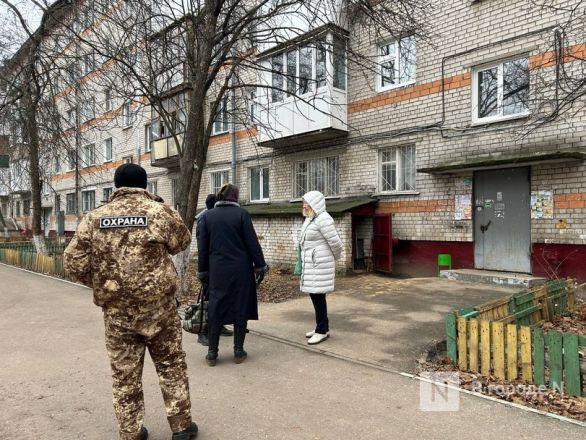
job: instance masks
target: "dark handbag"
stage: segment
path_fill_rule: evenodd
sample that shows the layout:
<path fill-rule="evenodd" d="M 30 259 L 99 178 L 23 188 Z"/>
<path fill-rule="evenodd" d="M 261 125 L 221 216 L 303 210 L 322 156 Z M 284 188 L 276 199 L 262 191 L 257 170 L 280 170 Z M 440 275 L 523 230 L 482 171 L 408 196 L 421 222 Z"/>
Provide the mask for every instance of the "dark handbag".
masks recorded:
<path fill-rule="evenodd" d="M 197 301 L 196 303 L 188 306 L 186 310 L 182 325 L 183 329 L 187 332 L 197 334 L 206 333 L 208 328 L 208 302 L 203 300 L 202 288 L 200 288 Z"/>

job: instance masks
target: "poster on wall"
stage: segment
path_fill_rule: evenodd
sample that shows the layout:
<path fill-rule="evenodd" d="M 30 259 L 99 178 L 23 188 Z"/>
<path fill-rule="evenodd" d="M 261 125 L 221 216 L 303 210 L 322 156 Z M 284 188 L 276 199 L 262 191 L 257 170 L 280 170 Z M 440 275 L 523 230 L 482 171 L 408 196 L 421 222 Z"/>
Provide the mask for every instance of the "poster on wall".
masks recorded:
<path fill-rule="evenodd" d="M 470 194 L 455 195 L 455 220 L 472 220 L 472 200 Z"/>
<path fill-rule="evenodd" d="M 531 219 L 549 219 L 553 218 L 553 191 L 532 191 L 531 196 Z"/>

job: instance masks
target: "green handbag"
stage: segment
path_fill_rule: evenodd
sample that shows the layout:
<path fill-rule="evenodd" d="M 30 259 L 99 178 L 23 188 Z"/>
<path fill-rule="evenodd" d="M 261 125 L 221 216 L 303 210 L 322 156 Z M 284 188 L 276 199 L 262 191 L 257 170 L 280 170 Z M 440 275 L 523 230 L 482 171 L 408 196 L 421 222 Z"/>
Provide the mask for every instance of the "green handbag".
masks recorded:
<path fill-rule="evenodd" d="M 302 273 L 302 265 L 301 250 L 300 246 L 297 246 L 296 261 L 294 271 L 294 275 L 301 275 Z"/>
<path fill-rule="evenodd" d="M 187 307 L 183 321 L 182 326 L 184 330 L 190 333 L 198 334 L 207 332 L 208 322 L 208 305 L 207 301 L 204 301 L 202 295 L 202 290 L 200 287 L 197 303 L 191 305 Z"/>

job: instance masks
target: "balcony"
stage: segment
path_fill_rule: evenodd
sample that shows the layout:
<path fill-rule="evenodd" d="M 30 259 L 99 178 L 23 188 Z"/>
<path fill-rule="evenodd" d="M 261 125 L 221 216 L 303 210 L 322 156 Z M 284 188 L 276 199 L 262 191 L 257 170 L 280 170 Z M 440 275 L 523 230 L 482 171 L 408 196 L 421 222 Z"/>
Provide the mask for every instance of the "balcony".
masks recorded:
<path fill-rule="evenodd" d="M 257 120 L 259 145 L 271 148 L 284 148 L 309 142 L 313 143 L 327 141 L 347 136 L 347 94 L 346 39 L 344 32 L 338 28 L 327 26 L 298 39 L 289 41 L 278 48 L 265 54 L 261 62 L 264 68 L 259 74 L 260 94 L 257 100 Z"/>
<path fill-rule="evenodd" d="M 174 137 L 166 137 L 168 138 L 159 139 L 152 142 L 151 151 L 151 165 L 154 167 L 159 167 L 171 169 L 180 167 L 178 150 Z M 183 135 L 177 135 L 178 142 L 183 143 Z"/>

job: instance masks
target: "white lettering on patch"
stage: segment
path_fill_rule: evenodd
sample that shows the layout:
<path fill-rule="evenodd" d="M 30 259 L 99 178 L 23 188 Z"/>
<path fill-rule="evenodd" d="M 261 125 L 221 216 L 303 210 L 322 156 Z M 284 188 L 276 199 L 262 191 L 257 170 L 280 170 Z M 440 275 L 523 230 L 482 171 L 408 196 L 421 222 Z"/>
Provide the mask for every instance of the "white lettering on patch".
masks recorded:
<path fill-rule="evenodd" d="M 100 218 L 100 229 L 116 228 L 135 227 L 148 227 L 148 220 L 147 216 L 122 216 L 120 217 L 106 217 Z"/>

